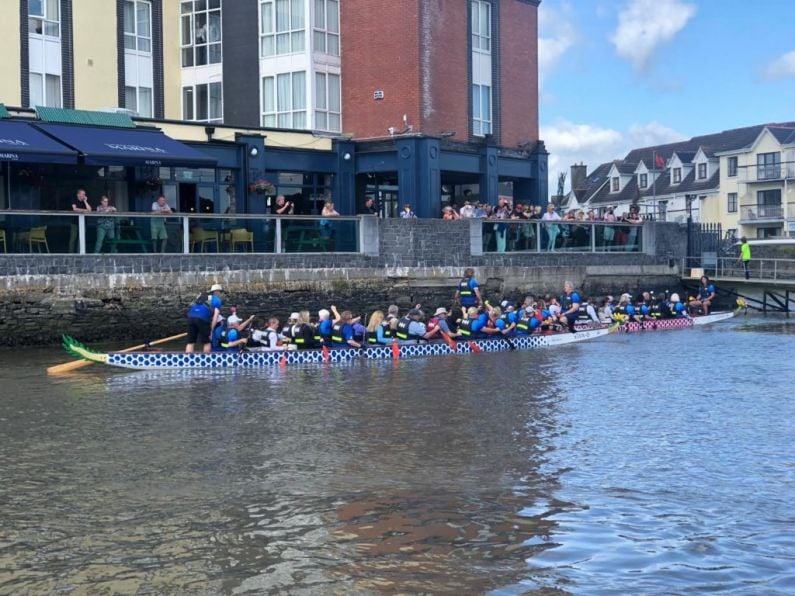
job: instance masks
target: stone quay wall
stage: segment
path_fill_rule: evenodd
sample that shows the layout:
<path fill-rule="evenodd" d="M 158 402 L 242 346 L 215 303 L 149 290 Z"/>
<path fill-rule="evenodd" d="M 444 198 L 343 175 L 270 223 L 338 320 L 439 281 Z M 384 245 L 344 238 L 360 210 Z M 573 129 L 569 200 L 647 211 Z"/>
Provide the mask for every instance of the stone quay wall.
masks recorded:
<path fill-rule="evenodd" d="M 644 253 L 521 253 L 481 254 L 480 224 L 468 221 L 448 222 L 437 220 L 379 220 L 368 218 L 363 223 L 362 254 L 252 254 L 30 255 L 0 255 L 0 346 L 57 344 L 64 332 L 86 342 L 109 340 L 152 340 L 185 331 L 185 311 L 196 296 L 216 282 L 225 285 L 224 306 L 237 305 L 240 315 L 278 316 L 283 321 L 290 312 L 308 309 L 313 315 L 332 304 L 360 315 L 396 303 L 404 310 L 420 302 L 427 312 L 450 304 L 464 267 L 474 267 L 484 295 L 494 303 L 506 297 L 517 301 L 527 294 L 561 293 L 564 280 L 571 280 L 584 293 L 596 296 L 629 290 L 674 288 L 679 285 L 681 256 L 685 246 L 684 231 L 676 224 L 647 224 L 644 228 Z"/>

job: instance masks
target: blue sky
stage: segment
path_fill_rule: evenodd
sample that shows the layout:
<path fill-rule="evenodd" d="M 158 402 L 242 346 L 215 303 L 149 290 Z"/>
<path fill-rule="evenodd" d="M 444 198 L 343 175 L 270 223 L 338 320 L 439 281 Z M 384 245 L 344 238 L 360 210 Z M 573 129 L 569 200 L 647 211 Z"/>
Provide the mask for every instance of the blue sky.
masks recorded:
<path fill-rule="evenodd" d="M 550 192 L 558 172 L 581 160 L 591 172 L 599 163 L 622 157 L 631 149 L 759 123 L 795 120 L 795 0 L 542 0 L 539 15 L 540 120 L 541 136 L 550 152 Z"/>

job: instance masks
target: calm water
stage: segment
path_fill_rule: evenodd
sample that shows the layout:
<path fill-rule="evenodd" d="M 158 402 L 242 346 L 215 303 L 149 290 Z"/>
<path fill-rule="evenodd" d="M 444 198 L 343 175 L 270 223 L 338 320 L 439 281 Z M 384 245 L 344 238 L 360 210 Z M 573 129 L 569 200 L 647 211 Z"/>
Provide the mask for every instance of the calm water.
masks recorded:
<path fill-rule="evenodd" d="M 699 329 L 612 336 L 576 346 L 525 352 L 239 373 L 129 373 L 93 366 L 67 377 L 47 378 L 42 369 L 65 358 L 58 351 L 0 353 L 0 593 L 340 594 L 345 593 L 677 593 L 688 591 L 782 594 L 795 592 L 795 322 L 748 318 Z"/>

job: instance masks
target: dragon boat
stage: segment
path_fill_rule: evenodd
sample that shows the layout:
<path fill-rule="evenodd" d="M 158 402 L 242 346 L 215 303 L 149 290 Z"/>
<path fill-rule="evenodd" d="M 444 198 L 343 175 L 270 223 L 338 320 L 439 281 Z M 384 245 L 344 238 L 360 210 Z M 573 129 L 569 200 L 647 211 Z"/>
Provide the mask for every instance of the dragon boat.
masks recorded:
<path fill-rule="evenodd" d="M 493 338 L 464 341 L 434 342 L 408 345 L 368 346 L 361 349 L 345 348 L 274 351 L 270 352 L 255 351 L 196 353 L 159 351 L 119 352 L 99 352 L 91 349 L 69 336 L 63 336 L 63 346 L 72 355 L 79 358 L 116 367 L 139 370 L 259 368 L 263 367 L 308 364 L 338 363 L 361 359 L 381 360 L 516 350 L 528 350 L 576 343 L 596 338 L 608 334 L 615 327 L 586 330 L 575 333 L 538 334 L 508 338 Z"/>
<path fill-rule="evenodd" d="M 688 328 L 709 324 L 729 319 L 735 316 L 739 310 L 734 311 L 716 312 L 707 315 L 685 316 L 665 319 L 647 318 L 640 320 L 631 319 L 619 323 L 618 331 L 630 333 L 633 332 Z M 576 324 L 575 329 L 584 331 L 590 329 L 607 327 L 607 323 L 596 327 L 587 324 Z"/>

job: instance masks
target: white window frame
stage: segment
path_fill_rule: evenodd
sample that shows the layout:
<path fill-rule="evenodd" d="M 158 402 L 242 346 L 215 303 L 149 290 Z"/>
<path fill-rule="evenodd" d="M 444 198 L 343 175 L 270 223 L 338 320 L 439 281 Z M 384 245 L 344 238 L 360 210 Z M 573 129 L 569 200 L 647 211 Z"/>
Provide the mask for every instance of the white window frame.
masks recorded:
<path fill-rule="evenodd" d="M 672 174 L 671 178 L 673 184 L 677 184 L 681 183 L 682 173 L 682 169 L 680 168 L 673 168 L 672 170 Z"/>
<path fill-rule="evenodd" d="M 330 132 L 341 132 L 341 76 L 337 73 L 315 72 L 315 129 Z M 336 79 L 336 90 L 332 83 Z M 333 99 L 336 99 L 336 105 L 333 105 Z"/>
<path fill-rule="evenodd" d="M 484 0 L 471 0 L 470 8 L 472 32 L 471 30 L 472 46 L 473 50 L 491 54 L 491 28 L 492 22 L 491 3 Z"/>
<path fill-rule="evenodd" d="M 703 162 L 697 164 L 697 178 L 701 180 L 706 179 L 707 177 L 707 163 Z"/>
<path fill-rule="evenodd" d="M 314 43 L 314 51 L 335 56 L 340 56 L 340 30 L 339 7 L 339 0 L 314 0 L 313 27 Z M 331 6 L 336 7 L 336 17 L 329 18 L 330 9 Z"/>
<path fill-rule="evenodd" d="M 222 82 L 216 81 L 212 81 L 207 83 L 201 83 L 194 85 L 187 85 L 182 87 L 182 107 L 183 111 L 182 116 L 183 120 L 189 121 L 213 123 L 221 123 L 223 120 L 223 87 Z M 207 95 L 207 113 L 205 118 L 201 117 L 199 113 L 199 102 L 200 94 L 204 91 Z M 217 90 L 220 94 L 220 101 L 218 105 L 218 111 L 215 115 L 212 109 L 213 105 L 211 98 L 213 89 Z M 186 110 L 186 92 L 190 91 L 190 114 Z"/>
<path fill-rule="evenodd" d="M 132 86 L 125 85 L 125 108 L 131 110 L 141 117 L 152 118 L 154 113 L 153 107 L 154 97 L 153 89 L 148 87 L 140 86 Z M 134 104 L 130 105 L 130 95 L 131 90 L 134 95 Z M 146 102 L 142 96 L 147 92 L 149 92 L 149 98 Z M 140 109 L 145 105 L 148 109 L 146 110 Z"/>
<path fill-rule="evenodd" d="M 180 0 L 180 52 L 181 67 L 185 68 L 223 63 L 223 15 L 222 0 L 206 0 L 204 3 L 205 9 L 197 9 L 197 0 Z M 204 41 L 198 41 L 197 30 L 197 22 L 202 15 L 206 31 Z M 210 27 L 211 17 L 217 17 L 217 39 L 211 39 L 214 28 Z M 199 56 L 202 51 L 205 55 L 205 61 L 199 65 Z M 191 57 L 186 61 L 187 56 Z"/>
<path fill-rule="evenodd" d="M 306 45 L 306 8 L 304 0 L 260 0 L 259 8 L 260 58 L 266 58 L 274 56 L 301 53 L 305 51 Z M 280 28 L 277 7 L 281 5 L 287 7 L 287 27 Z M 287 40 L 288 48 L 283 50 L 278 49 L 281 38 Z M 300 10 L 300 17 L 296 13 Z M 296 23 L 300 19 L 300 25 Z"/>
<path fill-rule="evenodd" d="M 150 0 L 124 0 L 123 16 L 122 17 L 123 24 L 124 46 L 126 52 L 135 52 L 146 55 L 152 55 L 153 36 L 152 17 L 152 4 Z M 145 7 L 148 11 L 148 22 L 149 30 L 143 32 L 139 30 L 139 7 Z M 126 5 L 132 5 L 134 17 L 132 24 L 132 29 L 128 31 L 128 23 L 126 17 Z M 129 40 L 133 40 L 132 46 L 128 46 Z"/>
<path fill-rule="evenodd" d="M 611 193 L 619 192 L 620 190 L 620 178 L 618 177 L 612 177 L 611 180 Z"/>
<path fill-rule="evenodd" d="M 299 129 L 303 130 L 307 128 L 307 71 L 297 71 L 261 77 L 261 104 L 262 126 L 272 128 Z M 284 105 L 279 99 L 279 88 L 285 81 L 289 90 L 289 97 L 284 97 Z M 301 77 L 303 78 L 303 93 L 296 93 L 296 86 Z M 267 109 L 269 105 L 274 109 Z"/>
<path fill-rule="evenodd" d="M 59 0 L 28 0 L 28 33 L 31 35 L 56 39 L 60 39 L 61 35 L 60 3 Z M 41 9 L 37 12 L 33 12 L 37 7 Z"/>
<path fill-rule="evenodd" d="M 29 101 L 30 107 L 42 106 L 59 108 L 63 107 L 63 100 L 62 77 L 58 74 L 29 71 Z M 36 101 L 33 91 L 34 87 L 33 81 L 34 77 L 39 77 L 41 93 L 41 101 Z M 50 83 L 53 79 L 57 79 L 58 90 L 57 93 L 48 93 L 48 78 Z"/>
<path fill-rule="evenodd" d="M 492 87 L 488 85 L 472 84 L 472 119 L 473 135 L 481 137 L 492 134 L 493 114 L 493 104 Z M 483 89 L 487 89 L 488 103 L 488 114 L 483 114 Z"/>
<path fill-rule="evenodd" d="M 640 174 L 639 175 L 639 180 L 638 184 L 639 188 L 644 189 L 648 187 L 648 176 L 646 173 L 642 173 Z"/>

